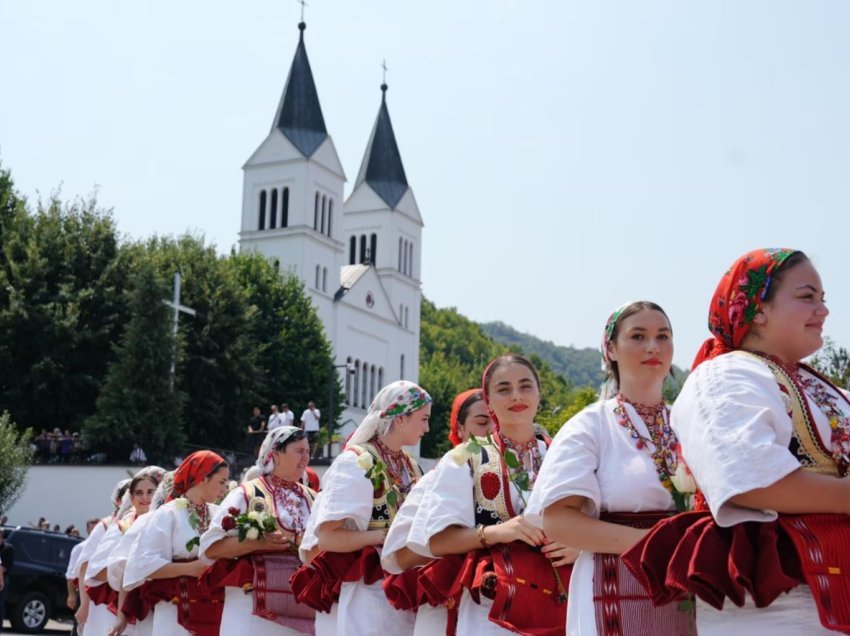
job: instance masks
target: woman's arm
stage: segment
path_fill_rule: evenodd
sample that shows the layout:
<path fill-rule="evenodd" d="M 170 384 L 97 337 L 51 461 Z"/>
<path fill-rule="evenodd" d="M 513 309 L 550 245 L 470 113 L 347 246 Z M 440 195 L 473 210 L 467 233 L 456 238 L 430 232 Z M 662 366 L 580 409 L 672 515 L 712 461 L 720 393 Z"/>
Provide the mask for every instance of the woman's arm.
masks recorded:
<path fill-rule="evenodd" d="M 260 552 L 285 551 L 290 549 L 292 538 L 290 534 L 277 531 L 264 535 L 261 539 L 239 541 L 238 537 L 227 537 L 218 541 L 207 548 L 205 552 L 206 558 L 214 560 L 224 558 L 233 559 L 254 552 Z"/>
<path fill-rule="evenodd" d="M 572 547 L 597 553 L 621 554 L 629 549 L 647 534 L 650 530 L 632 528 L 628 526 L 601 521 L 587 515 L 581 511 L 587 500 L 584 496 L 569 496 L 551 505 L 543 511 L 543 524 L 547 537 Z"/>
<path fill-rule="evenodd" d="M 795 514 L 818 513 L 837 513 L 850 514 L 850 478 L 837 478 L 801 469 L 792 472 L 768 487 L 755 489 L 732 497 L 730 501 L 738 506 L 759 510 L 771 510 L 782 513 Z"/>
<path fill-rule="evenodd" d="M 452 525 L 433 535 L 429 542 L 429 550 L 436 556 L 444 556 L 452 554 L 463 554 L 484 547 L 478 529 Z M 502 523 L 484 527 L 481 532 L 487 545 L 492 545 L 517 541 L 522 541 L 533 547 L 542 545 L 544 541 L 544 535 L 542 531 L 525 520 L 520 515 Z"/>
<path fill-rule="evenodd" d="M 183 562 L 173 562 L 163 566 L 150 574 L 148 578 L 153 580 L 175 578 L 182 576 L 188 576 L 193 578 L 197 578 L 207 566 L 204 562 L 196 559 L 195 560 Z"/>
<path fill-rule="evenodd" d="M 398 549 L 395 554 L 396 562 L 402 571 L 429 563 L 432 559 L 418 554 L 403 546 L 402 548 Z"/>
<path fill-rule="evenodd" d="M 344 529 L 344 520 L 323 522 L 316 530 L 316 534 L 320 550 L 324 551 L 344 553 L 355 552 L 369 546 L 382 545 L 386 536 L 386 530 L 368 530 L 364 531 Z"/>

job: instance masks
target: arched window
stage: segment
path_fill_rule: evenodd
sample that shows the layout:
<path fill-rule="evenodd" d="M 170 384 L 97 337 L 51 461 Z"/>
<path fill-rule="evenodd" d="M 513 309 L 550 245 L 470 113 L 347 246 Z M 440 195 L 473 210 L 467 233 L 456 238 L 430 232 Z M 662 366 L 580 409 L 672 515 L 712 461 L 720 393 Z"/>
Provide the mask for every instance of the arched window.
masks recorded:
<path fill-rule="evenodd" d="M 327 235 L 332 238 L 332 224 L 333 204 L 333 200 L 329 198 L 328 205 L 327 230 Z"/>
<path fill-rule="evenodd" d="M 400 359 L 400 379 L 404 379 L 405 373 L 405 358 L 404 354 L 401 354 Z"/>
<path fill-rule="evenodd" d="M 261 190 L 259 197 L 259 219 L 258 230 L 265 230 L 266 210 L 267 194 L 265 190 Z"/>
<path fill-rule="evenodd" d="M 327 269 L 325 266 L 322 271 L 322 291 L 325 292 L 327 291 Z"/>
<path fill-rule="evenodd" d="M 273 188 L 271 191 L 271 199 L 269 221 L 269 229 L 275 229 L 277 222 L 277 215 L 278 193 L 277 188 Z"/>
<path fill-rule="evenodd" d="M 370 237 L 370 260 L 372 264 L 376 263 L 377 238 L 377 236 L 374 232 Z"/>
<path fill-rule="evenodd" d="M 289 191 L 288 187 L 284 187 L 282 191 L 281 204 L 281 227 L 288 227 L 288 219 L 289 197 Z"/>
<path fill-rule="evenodd" d="M 360 254 L 359 263 L 365 262 L 366 258 L 366 234 L 360 236 Z"/>
<path fill-rule="evenodd" d="M 406 239 L 404 242 L 404 253 L 403 262 L 402 273 L 408 274 L 407 268 L 408 260 L 409 247 L 409 243 Z"/>
<path fill-rule="evenodd" d="M 315 289 L 320 289 L 320 276 L 321 270 L 320 265 L 317 264 L 315 270 Z"/>
<path fill-rule="evenodd" d="M 375 387 L 376 379 L 376 366 L 372 364 L 370 371 L 370 401 L 375 398 L 376 392 L 376 385 Z"/>
<path fill-rule="evenodd" d="M 367 399 L 368 381 L 368 364 L 364 361 L 362 366 L 362 370 L 361 399 L 361 406 L 367 409 L 370 403 Z"/>
<path fill-rule="evenodd" d="M 399 316 L 398 320 L 400 325 L 403 324 L 404 306 L 403 304 L 400 304 L 399 309 Z"/>
<path fill-rule="evenodd" d="M 355 360 L 354 364 L 354 368 L 353 393 L 351 402 L 354 407 L 358 406 L 359 389 L 360 373 L 360 360 Z"/>
<path fill-rule="evenodd" d="M 409 328 L 409 308 L 410 307 L 406 306 L 404 312 L 404 324 L 405 328 Z"/>
<path fill-rule="evenodd" d="M 398 271 L 401 272 L 402 270 L 402 262 L 403 244 L 403 240 L 400 236 L 399 238 L 398 261 Z"/>
<path fill-rule="evenodd" d="M 409 258 L 408 273 L 412 278 L 413 276 L 413 252 L 414 246 L 412 242 L 411 243 L 409 247 L 409 252 L 408 256 Z"/>
<path fill-rule="evenodd" d="M 319 216 L 320 195 L 318 190 L 315 195 L 314 212 L 314 230 L 318 230 Z"/>
<path fill-rule="evenodd" d="M 380 367 L 378 371 L 378 383 L 379 391 L 384 385 L 384 371 L 383 367 Z"/>
<path fill-rule="evenodd" d="M 345 389 L 344 388 L 345 402 L 348 405 L 352 404 L 351 403 L 352 373 L 348 370 L 352 368 L 353 363 L 351 356 L 348 356 L 346 360 L 345 379 L 344 383 Z"/>
<path fill-rule="evenodd" d="M 349 264 L 353 266 L 356 262 L 356 237 L 352 235 L 349 242 Z"/>
<path fill-rule="evenodd" d="M 322 197 L 321 209 L 320 232 L 324 234 L 325 233 L 326 221 L 327 198 L 324 194 Z"/>

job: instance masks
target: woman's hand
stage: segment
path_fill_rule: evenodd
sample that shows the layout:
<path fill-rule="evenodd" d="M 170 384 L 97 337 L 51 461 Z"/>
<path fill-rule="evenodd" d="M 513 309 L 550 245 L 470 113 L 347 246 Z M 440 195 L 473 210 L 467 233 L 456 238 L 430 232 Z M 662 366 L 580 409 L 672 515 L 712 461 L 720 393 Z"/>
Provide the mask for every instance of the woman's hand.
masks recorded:
<path fill-rule="evenodd" d="M 208 566 L 207 564 L 200 560 L 197 559 L 183 564 L 185 567 L 184 575 L 194 578 L 198 578 L 201 574 Z"/>
<path fill-rule="evenodd" d="M 506 522 L 484 528 L 484 538 L 488 544 L 509 543 L 513 541 L 521 541 L 533 547 L 543 545 L 545 541 L 545 537 L 543 531 L 528 522 L 521 515 L 513 518 Z"/>
<path fill-rule="evenodd" d="M 580 554 L 580 550 L 573 548 L 562 543 L 545 538 L 544 545 L 541 550 L 542 554 L 551 560 L 553 567 L 559 567 L 574 563 Z"/>
<path fill-rule="evenodd" d="M 75 620 L 79 626 L 84 626 L 87 621 L 89 610 L 89 600 L 86 596 L 78 609 L 75 614 Z"/>
<path fill-rule="evenodd" d="M 294 538 L 292 534 L 279 531 L 267 533 L 257 541 L 257 551 L 286 551 L 290 550 L 293 544 L 292 542 Z"/>
<path fill-rule="evenodd" d="M 109 629 L 106 636 L 122 636 L 127 628 L 128 620 L 124 613 L 119 611 L 116 617 L 116 621 Z"/>
<path fill-rule="evenodd" d="M 386 528 L 381 530 L 374 530 L 366 531 L 369 535 L 369 541 L 368 545 L 377 546 L 382 546 L 386 538 L 388 530 Z"/>

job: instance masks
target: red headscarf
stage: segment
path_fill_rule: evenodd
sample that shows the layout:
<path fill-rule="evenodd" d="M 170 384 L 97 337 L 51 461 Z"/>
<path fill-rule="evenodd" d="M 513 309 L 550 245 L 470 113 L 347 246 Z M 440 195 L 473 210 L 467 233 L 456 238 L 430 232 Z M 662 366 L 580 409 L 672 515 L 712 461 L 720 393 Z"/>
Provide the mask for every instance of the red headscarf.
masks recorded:
<path fill-rule="evenodd" d="M 458 429 L 460 423 L 458 419 L 460 408 L 467 399 L 474 394 L 479 393 L 482 389 L 471 389 L 458 394 L 455 398 L 452 404 L 450 419 L 450 426 L 449 439 L 455 447 L 462 442 Z"/>
<path fill-rule="evenodd" d="M 212 451 L 202 450 L 190 454 L 181 464 L 174 473 L 173 486 L 168 499 L 170 501 L 182 496 L 192 487 L 204 481 L 209 474 L 218 466 L 226 463 L 222 457 Z"/>
<path fill-rule="evenodd" d="M 708 325 L 713 337 L 705 341 L 698 352 L 693 362 L 692 369 L 707 360 L 732 351 L 738 348 L 751 327 L 753 320 L 760 310 L 771 283 L 774 273 L 778 267 L 797 251 L 785 248 L 764 248 L 751 251 L 737 259 L 721 279 L 713 295 L 709 311 Z"/>

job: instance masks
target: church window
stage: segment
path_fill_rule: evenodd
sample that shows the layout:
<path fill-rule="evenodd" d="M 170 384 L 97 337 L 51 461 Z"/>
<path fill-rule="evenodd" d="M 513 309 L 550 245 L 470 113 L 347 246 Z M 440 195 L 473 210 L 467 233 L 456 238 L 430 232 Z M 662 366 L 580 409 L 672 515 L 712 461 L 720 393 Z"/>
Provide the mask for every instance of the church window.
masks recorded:
<path fill-rule="evenodd" d="M 261 190 L 259 198 L 259 221 L 258 230 L 265 230 L 266 210 L 266 206 L 267 194 L 265 190 Z"/>
<path fill-rule="evenodd" d="M 364 360 L 362 367 L 363 377 L 361 387 L 362 392 L 361 395 L 361 404 L 362 408 L 367 408 L 369 404 L 367 400 L 367 396 L 368 382 L 368 365 Z"/>
<path fill-rule="evenodd" d="M 353 266 L 356 262 L 356 237 L 351 235 L 349 243 L 349 264 Z"/>
<path fill-rule="evenodd" d="M 405 373 L 405 358 L 404 354 L 401 354 L 400 359 L 400 379 L 404 379 Z"/>
<path fill-rule="evenodd" d="M 355 359 L 354 366 L 355 371 L 354 376 L 353 389 L 352 404 L 354 407 L 358 407 L 359 386 L 360 376 L 360 361 Z"/>
<path fill-rule="evenodd" d="M 405 328 L 409 328 L 409 307 L 406 306 L 404 312 L 404 324 Z"/>
<path fill-rule="evenodd" d="M 373 232 L 370 237 L 370 262 L 374 265 L 376 262 L 377 239 L 377 235 Z"/>
<path fill-rule="evenodd" d="M 345 381 L 345 402 L 347 405 L 351 405 L 351 399 L 352 377 L 353 374 L 349 372 L 349 369 L 352 369 L 353 362 L 351 356 L 348 356 L 346 360 Z"/>
<path fill-rule="evenodd" d="M 404 242 L 404 253 L 402 273 L 409 274 L 409 272 L 407 268 L 409 260 L 408 258 L 409 252 L 409 243 L 406 239 Z"/>
<path fill-rule="evenodd" d="M 278 192 L 277 188 L 273 188 L 271 191 L 270 217 L 269 220 L 269 229 L 275 229 L 277 222 L 277 214 L 278 196 Z"/>
<path fill-rule="evenodd" d="M 359 262 L 361 263 L 365 262 L 366 258 L 366 234 L 360 236 L 360 255 Z"/>
<path fill-rule="evenodd" d="M 315 289 L 320 289 L 320 276 L 321 270 L 320 265 L 317 264 L 315 270 Z"/>
<path fill-rule="evenodd" d="M 411 241 L 409 248 L 408 259 L 409 257 L 408 274 L 413 277 L 413 251 L 414 247 L 412 242 Z"/>
<path fill-rule="evenodd" d="M 375 398 L 376 392 L 376 388 L 375 384 L 376 380 L 376 369 L 375 365 L 371 365 L 370 374 L 370 401 Z"/>
<path fill-rule="evenodd" d="M 326 221 L 327 197 L 323 195 L 322 198 L 321 209 L 320 228 L 320 232 L 324 234 L 325 233 Z"/>
<path fill-rule="evenodd" d="M 327 228 L 327 235 L 332 238 L 332 226 L 333 204 L 333 200 L 329 198 L 328 205 Z"/>
<path fill-rule="evenodd" d="M 314 230 L 318 230 L 319 216 L 320 195 L 318 190 L 315 195 L 314 212 Z"/>
<path fill-rule="evenodd" d="M 284 187 L 282 191 L 281 204 L 281 227 L 288 227 L 288 220 L 289 198 L 289 187 Z"/>
<path fill-rule="evenodd" d="M 398 317 L 399 324 L 403 324 L 404 305 L 400 303 L 399 310 L 399 319 Z"/>
<path fill-rule="evenodd" d="M 383 367 L 380 367 L 378 371 L 378 383 L 379 391 L 384 385 L 384 371 Z"/>
<path fill-rule="evenodd" d="M 403 240 L 400 236 L 399 239 L 398 262 L 398 271 L 401 272 L 402 270 L 402 260 L 403 244 Z"/>
<path fill-rule="evenodd" d="M 325 266 L 322 271 L 322 291 L 325 292 L 327 291 L 327 269 Z"/>

